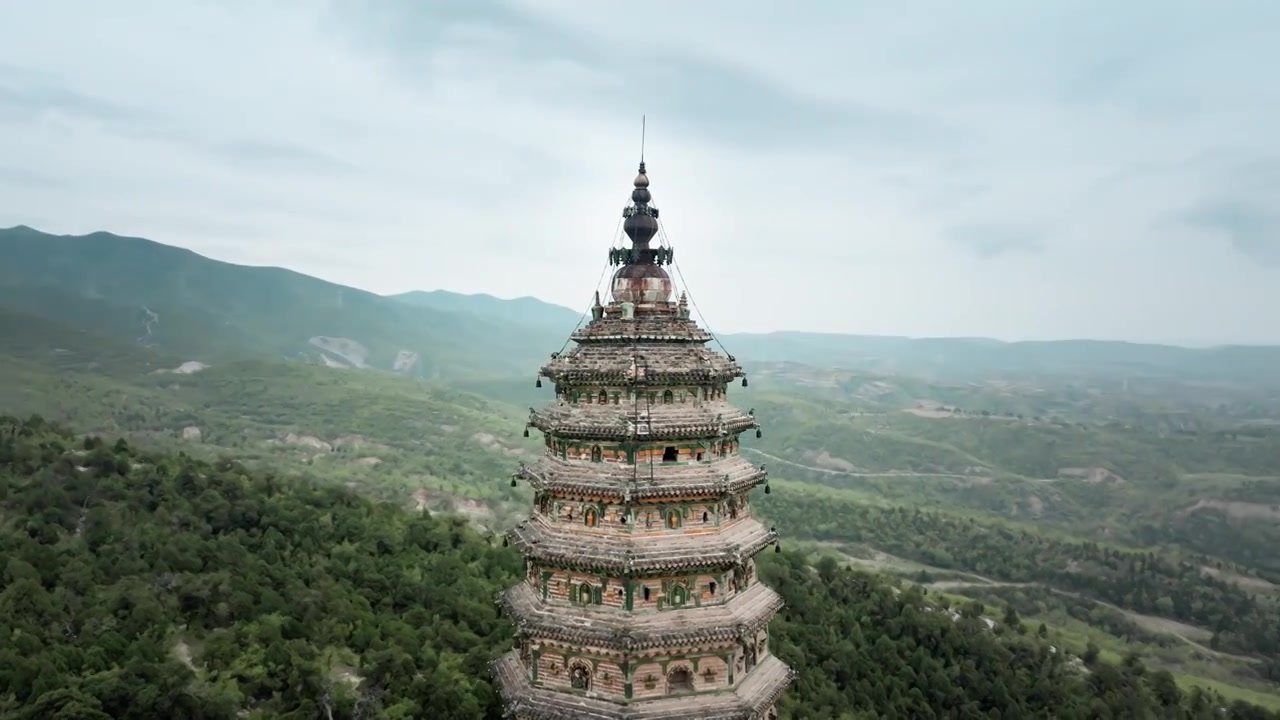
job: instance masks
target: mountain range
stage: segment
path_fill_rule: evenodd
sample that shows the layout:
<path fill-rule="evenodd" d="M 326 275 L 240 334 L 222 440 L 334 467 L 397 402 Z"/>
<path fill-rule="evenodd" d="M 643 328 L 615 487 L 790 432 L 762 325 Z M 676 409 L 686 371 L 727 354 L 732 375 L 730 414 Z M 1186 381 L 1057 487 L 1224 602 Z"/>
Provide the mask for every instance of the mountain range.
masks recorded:
<path fill-rule="evenodd" d="M 206 364 L 233 359 L 292 359 L 472 384 L 533 375 L 548 353 L 560 347 L 582 317 L 581 312 L 528 297 L 510 300 L 436 290 L 384 296 L 279 268 L 235 265 L 151 240 L 99 232 L 81 236 L 56 235 L 19 225 L 0 231 L 0 308 L 11 314 L 45 319 Z M 1205 349 L 1087 340 L 1010 343 L 980 338 L 912 338 L 785 332 L 722 335 L 724 346 L 753 366 L 782 362 L 912 376 L 951 382 L 1040 376 L 1117 375 L 1176 377 L 1184 381 L 1280 386 L 1280 347 L 1227 346 Z"/>

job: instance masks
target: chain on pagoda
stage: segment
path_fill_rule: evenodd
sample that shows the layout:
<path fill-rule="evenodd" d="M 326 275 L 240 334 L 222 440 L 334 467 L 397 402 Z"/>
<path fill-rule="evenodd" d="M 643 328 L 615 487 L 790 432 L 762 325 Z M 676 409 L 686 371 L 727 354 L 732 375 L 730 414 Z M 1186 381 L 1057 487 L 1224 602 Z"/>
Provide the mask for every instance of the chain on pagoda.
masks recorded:
<path fill-rule="evenodd" d="M 622 223 L 632 247 L 611 250 L 612 299 L 602 306 L 597 292 L 590 322 L 573 332 L 574 349 L 554 355 L 539 375 L 554 382 L 556 402 L 530 414 L 529 425 L 544 434 L 546 452 L 516 474 L 534 489 L 534 514 L 511 530 L 508 538 L 525 557 L 526 579 L 503 593 L 498 601 L 516 627 L 515 649 L 492 664 L 507 716 L 521 720 L 608 719 L 775 720 L 778 699 L 793 679 L 793 671 L 770 653 L 767 623 L 783 607 L 781 597 L 757 578 L 754 556 L 777 541 L 777 533 L 752 516 L 750 491 L 766 482 L 765 469 L 747 462 L 739 453 L 739 434 L 760 429 L 753 412 L 744 412 L 727 402 L 727 385 L 746 374 L 734 359 L 705 346 L 714 338 L 691 319 L 685 294 L 673 301 L 673 283 L 666 269 L 674 258 L 670 247 L 650 247 L 660 228 L 643 161 Z"/>

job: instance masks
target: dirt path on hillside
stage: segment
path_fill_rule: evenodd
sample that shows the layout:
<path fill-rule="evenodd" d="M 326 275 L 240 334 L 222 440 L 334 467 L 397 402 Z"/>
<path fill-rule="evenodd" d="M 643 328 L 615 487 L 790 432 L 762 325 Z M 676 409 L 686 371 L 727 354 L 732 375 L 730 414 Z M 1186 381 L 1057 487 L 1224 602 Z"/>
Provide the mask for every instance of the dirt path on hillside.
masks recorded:
<path fill-rule="evenodd" d="M 923 571 L 960 576 L 965 579 L 943 580 L 926 583 L 917 583 L 928 589 L 944 592 L 963 589 L 1036 587 L 1045 589 L 1058 595 L 1097 604 L 1121 613 L 1146 630 L 1174 637 L 1208 657 L 1254 664 L 1262 662 L 1256 658 L 1228 653 L 1213 649 L 1203 644 L 1213 635 L 1210 631 L 1171 619 L 1139 613 L 1071 591 L 1063 590 L 1037 582 L 1020 582 L 1002 581 L 975 573 L 936 567 L 899 557 L 868 547 L 871 557 L 860 557 L 849 553 L 845 544 L 830 541 L 810 543 L 836 551 L 853 564 L 872 569 L 894 571 L 902 575 Z"/>
<path fill-rule="evenodd" d="M 1164 617 L 1148 615 L 1125 609 L 1108 602 L 1089 597 L 1072 591 L 1063 590 L 1037 582 L 1007 582 L 981 577 L 981 581 L 946 580 L 923 584 L 926 588 L 944 591 L 971 588 L 1038 587 L 1058 595 L 1096 604 L 1119 612 L 1146 630 L 1175 637 L 1202 653 L 1211 657 L 1255 664 L 1262 661 L 1256 658 L 1227 653 L 1210 648 L 1201 642 L 1212 636 L 1211 631 Z"/>
<path fill-rule="evenodd" d="M 771 461 L 802 469 L 831 475 L 853 477 L 891 477 L 914 478 L 933 478 L 956 479 L 972 481 L 978 481 L 987 480 L 986 476 L 978 475 L 967 475 L 955 473 L 924 473 L 894 470 L 875 472 L 865 472 L 847 471 L 808 465 L 789 460 L 753 448 L 741 447 L 741 451 L 759 455 Z"/>

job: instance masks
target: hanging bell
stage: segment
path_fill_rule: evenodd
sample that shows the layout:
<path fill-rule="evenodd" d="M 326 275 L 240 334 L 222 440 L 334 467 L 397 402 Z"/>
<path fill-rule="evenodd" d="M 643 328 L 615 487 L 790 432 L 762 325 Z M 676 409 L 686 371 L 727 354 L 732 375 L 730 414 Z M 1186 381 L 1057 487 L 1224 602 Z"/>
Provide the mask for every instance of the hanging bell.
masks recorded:
<path fill-rule="evenodd" d="M 527 438 L 530 437 L 530 433 L 527 425 L 524 429 L 523 433 L 523 437 Z"/>
<path fill-rule="evenodd" d="M 780 543 L 775 545 L 775 553 L 781 553 L 782 549 Z"/>
<path fill-rule="evenodd" d="M 510 486 L 514 488 L 518 486 L 517 480 L 513 475 L 510 482 Z"/>
<path fill-rule="evenodd" d="M 508 547 L 509 545 L 509 538 L 508 538 L 504 536 L 503 541 L 503 547 Z"/>
<path fill-rule="evenodd" d="M 767 482 L 764 489 L 764 494 L 771 494 L 771 487 Z"/>
<path fill-rule="evenodd" d="M 762 430 L 758 427 L 757 426 L 756 433 L 756 438 L 758 439 L 762 437 Z"/>
<path fill-rule="evenodd" d="M 535 387 L 537 388 L 541 388 L 542 386 L 542 382 L 541 377 L 536 378 Z"/>
<path fill-rule="evenodd" d="M 742 384 L 741 382 L 742 387 L 748 387 L 748 379 L 744 376 L 742 379 Z"/>

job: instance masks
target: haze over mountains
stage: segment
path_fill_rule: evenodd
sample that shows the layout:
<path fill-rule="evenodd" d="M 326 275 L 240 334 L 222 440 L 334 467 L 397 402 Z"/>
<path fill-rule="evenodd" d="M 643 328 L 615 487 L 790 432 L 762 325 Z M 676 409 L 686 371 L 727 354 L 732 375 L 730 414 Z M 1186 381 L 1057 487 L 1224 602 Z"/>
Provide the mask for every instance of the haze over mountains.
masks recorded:
<path fill-rule="evenodd" d="M 37 317 L 207 363 L 236 358 L 289 358 L 438 379 L 472 380 L 532 375 L 548 353 L 564 344 L 583 312 L 526 297 L 510 300 L 436 290 L 381 296 L 280 268 L 233 265 L 150 240 L 99 232 L 84 236 L 52 235 L 24 226 L 0 230 L 0 249 L 6 260 L 0 268 L 0 306 L 9 312 Z M 728 334 L 718 338 L 728 350 L 750 363 L 801 363 L 954 381 L 1101 373 L 1175 377 L 1200 382 L 1280 384 L 1280 347 L 1228 346 L 1205 349 L 1087 340 L 1009 343 L 981 338 L 906 338 L 779 331 L 765 334 Z"/>

